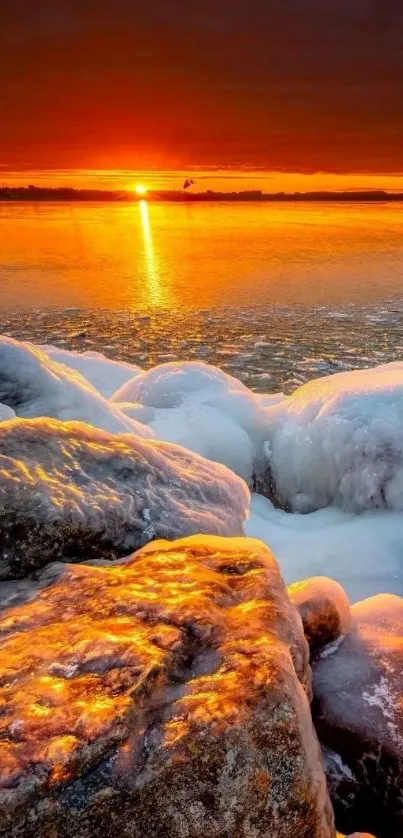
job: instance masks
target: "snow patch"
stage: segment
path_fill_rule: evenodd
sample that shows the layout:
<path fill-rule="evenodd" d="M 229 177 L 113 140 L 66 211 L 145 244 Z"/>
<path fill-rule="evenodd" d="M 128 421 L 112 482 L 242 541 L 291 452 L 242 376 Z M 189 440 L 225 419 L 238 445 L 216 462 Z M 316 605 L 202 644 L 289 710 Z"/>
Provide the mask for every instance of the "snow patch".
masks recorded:
<path fill-rule="evenodd" d="M 258 495 L 252 495 L 251 513 L 245 527 L 247 535 L 260 539 L 271 548 L 279 562 L 286 585 L 308 577 L 325 575 L 339 582 L 353 602 L 373 595 L 379 592 L 401 594 L 403 586 L 403 517 L 400 513 L 378 510 L 357 515 L 334 508 L 325 509 L 306 515 L 287 513 L 275 508 L 268 500 Z"/>
<path fill-rule="evenodd" d="M 151 438 L 155 435 L 148 427 L 122 413 L 117 405 L 110 404 L 79 372 L 53 360 L 39 348 L 31 344 L 19 342 L 10 338 L 0 337 L 0 401 L 13 410 L 18 417 L 28 418 L 45 417 L 68 421 L 77 420 L 111 433 L 131 433 L 144 438 Z"/>
<path fill-rule="evenodd" d="M 52 345 L 43 345 L 38 347 L 53 360 L 77 371 L 107 399 L 119 388 L 142 372 L 141 367 L 121 361 L 116 361 L 106 358 L 104 354 L 96 351 L 77 352 L 59 348 Z"/>
<path fill-rule="evenodd" d="M 298 389 L 290 396 L 268 410 L 270 414 L 270 431 L 268 437 L 270 452 L 268 463 L 278 497 L 283 507 L 298 512 L 306 513 L 332 505 L 354 512 L 380 508 L 403 511 L 403 364 L 398 362 L 369 369 L 340 373 L 311 381 Z"/>
<path fill-rule="evenodd" d="M 393 739 L 397 745 L 403 748 L 403 737 L 400 735 L 399 728 L 395 720 L 401 700 L 401 696 L 397 696 L 392 689 L 390 684 L 385 676 L 381 676 L 379 683 L 374 685 L 371 691 L 363 691 L 363 700 L 370 706 L 380 709 L 385 720 L 389 731 Z"/>
<path fill-rule="evenodd" d="M 263 444 L 268 432 L 268 415 L 267 406 L 278 402 L 278 396 L 258 396 L 239 381 L 221 370 L 202 362 L 179 362 L 160 365 L 139 375 L 116 392 L 111 399 L 112 404 L 125 404 L 124 411 L 128 412 L 127 403 L 146 406 L 154 413 L 147 421 L 157 438 L 182 445 L 203 456 L 226 465 L 249 483 L 256 460 L 263 457 Z"/>

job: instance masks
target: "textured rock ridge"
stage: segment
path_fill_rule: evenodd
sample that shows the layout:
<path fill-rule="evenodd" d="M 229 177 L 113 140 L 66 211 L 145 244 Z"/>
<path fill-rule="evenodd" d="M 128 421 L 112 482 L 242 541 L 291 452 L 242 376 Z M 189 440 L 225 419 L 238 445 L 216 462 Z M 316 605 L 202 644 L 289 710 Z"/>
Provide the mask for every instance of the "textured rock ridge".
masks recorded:
<path fill-rule="evenodd" d="M 47 588 L 40 590 L 34 600 L 0 614 L 0 698 L 4 711 L 0 718 L 0 835 L 10 838 L 220 838 L 334 838 L 333 816 L 307 697 L 310 687 L 309 653 L 299 616 L 288 599 L 276 562 L 265 546 L 258 541 L 197 536 L 177 542 L 153 542 L 124 563 L 101 567 L 66 564 Z"/>
<path fill-rule="evenodd" d="M 113 559 L 124 556 L 155 538 L 174 538 L 199 532 L 230 536 L 240 535 L 249 504 L 249 493 L 245 484 L 224 466 L 210 462 L 197 455 L 171 444 L 141 439 L 132 435 L 112 435 L 80 423 L 43 419 L 0 422 L 0 580 L 18 578 L 53 561 L 78 561 L 86 559 Z"/>

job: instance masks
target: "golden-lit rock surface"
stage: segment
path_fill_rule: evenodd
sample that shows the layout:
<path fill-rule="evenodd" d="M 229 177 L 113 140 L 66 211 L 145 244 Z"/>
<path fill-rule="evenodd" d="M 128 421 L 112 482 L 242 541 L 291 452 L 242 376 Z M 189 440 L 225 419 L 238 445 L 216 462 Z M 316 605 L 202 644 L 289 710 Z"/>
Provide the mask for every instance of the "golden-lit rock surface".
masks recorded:
<path fill-rule="evenodd" d="M 349 599 L 341 585 L 335 581 L 326 577 L 313 577 L 290 585 L 287 589 L 290 598 L 300 614 L 302 619 L 305 635 L 313 652 L 324 645 L 334 641 L 349 630 L 351 623 L 351 615 Z"/>
<path fill-rule="evenodd" d="M 153 542 L 124 563 L 106 566 L 65 565 L 48 587 L 38 591 L 35 600 L 3 612 L 0 617 L 0 749 L 0 835 L 16 838 L 149 838 L 334 838 L 333 817 L 306 694 L 310 691 L 309 651 L 298 614 L 289 601 L 275 559 L 260 541 L 197 536 L 174 542 Z"/>
<path fill-rule="evenodd" d="M 249 492 L 244 482 L 224 466 L 209 461 L 178 446 L 152 440 L 145 440 L 130 434 L 114 435 L 77 422 L 63 422 L 43 418 L 0 423 L 0 580 L 18 578 L 53 561 L 78 561 L 92 558 L 113 559 L 127 555 L 155 538 L 177 538 L 199 532 L 230 536 L 240 535 L 249 504 Z"/>
<path fill-rule="evenodd" d="M 340 833 L 337 833 L 337 838 L 374 838 L 374 836 L 369 834 L 370 833 L 355 832 L 355 833 L 348 836 L 344 836 Z"/>
<path fill-rule="evenodd" d="M 373 830 L 379 838 L 402 838 L 403 832 L 403 598 L 384 594 L 354 604 L 351 609 L 353 623 L 350 631 L 339 643 L 326 647 L 313 664 L 314 704 L 315 722 L 321 741 L 333 754 L 333 758 L 326 767 L 338 824 L 345 832 L 359 828 Z"/>

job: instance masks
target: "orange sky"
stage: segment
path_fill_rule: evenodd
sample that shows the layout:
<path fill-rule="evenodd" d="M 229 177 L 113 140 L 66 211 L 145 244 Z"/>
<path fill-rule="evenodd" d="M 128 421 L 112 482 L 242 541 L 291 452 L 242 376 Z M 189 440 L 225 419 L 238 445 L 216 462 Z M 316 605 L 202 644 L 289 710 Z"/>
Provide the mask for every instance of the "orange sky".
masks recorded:
<path fill-rule="evenodd" d="M 200 167 L 228 172 L 263 170 L 275 188 L 300 189 L 298 176 L 273 178 L 270 172 L 364 174 L 366 187 L 370 175 L 403 172 L 403 71 L 403 3 L 398 0 L 217 0 L 157 0 L 148 3 L 125 0 L 30 0 L 0 0 L 0 171 L 5 182 L 12 172 L 57 171 L 66 183 L 65 170 L 151 170 L 198 172 Z"/>

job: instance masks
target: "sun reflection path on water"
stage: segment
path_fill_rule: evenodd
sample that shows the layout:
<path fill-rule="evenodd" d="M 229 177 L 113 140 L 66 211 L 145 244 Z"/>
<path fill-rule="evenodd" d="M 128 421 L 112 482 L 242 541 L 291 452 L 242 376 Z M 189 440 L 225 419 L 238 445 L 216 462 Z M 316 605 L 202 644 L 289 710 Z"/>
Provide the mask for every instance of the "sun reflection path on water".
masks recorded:
<path fill-rule="evenodd" d="M 149 304 L 153 307 L 160 307 L 162 308 L 167 306 L 167 295 L 161 279 L 156 256 L 150 219 L 148 205 L 146 200 L 141 200 L 138 204 L 140 214 L 141 226 L 144 247 L 145 267 L 145 273 L 147 280 L 147 289 L 149 296 Z"/>

